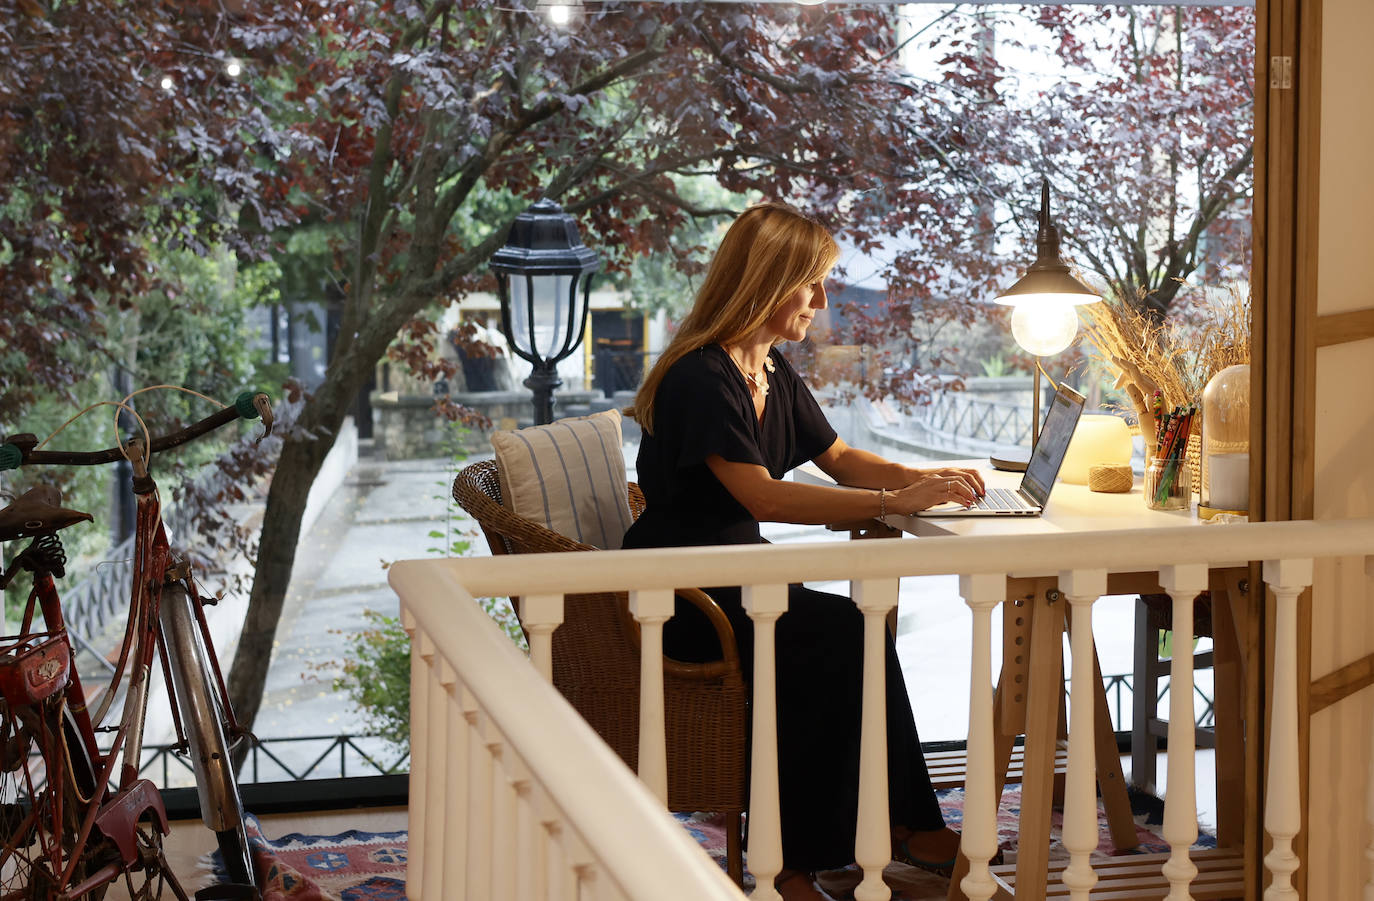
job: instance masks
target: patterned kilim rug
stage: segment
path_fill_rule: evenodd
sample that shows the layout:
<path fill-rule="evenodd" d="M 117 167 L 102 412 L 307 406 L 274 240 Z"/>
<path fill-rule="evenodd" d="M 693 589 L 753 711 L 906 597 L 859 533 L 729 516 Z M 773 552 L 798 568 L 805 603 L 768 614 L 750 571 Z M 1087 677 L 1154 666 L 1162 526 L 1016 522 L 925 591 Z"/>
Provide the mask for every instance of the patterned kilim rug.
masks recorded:
<path fill-rule="evenodd" d="M 1094 858 L 1124 855 L 1168 852 L 1169 846 L 1159 833 L 1163 820 L 1163 803 L 1159 798 L 1127 788 L 1140 844 L 1136 849 L 1118 852 L 1112 842 L 1104 811 L 1099 805 L 1100 840 Z M 894 901 L 944 898 L 949 881 L 909 866 L 891 864 L 885 871 L 884 878 L 894 891 Z M 726 863 L 724 818 L 707 814 L 676 815 L 723 869 Z M 1008 863 L 1013 860 L 1017 842 L 1021 797 L 1020 785 L 1010 784 L 1004 790 L 998 812 L 997 824 L 999 845 Z M 862 877 L 856 866 L 822 875 L 820 882 L 836 898 L 847 898 Z M 961 788 L 939 791 L 940 804 L 946 823 L 957 830 L 962 826 L 964 793 Z M 1067 859 L 1069 854 L 1062 844 L 1062 813 L 1057 810 L 1052 813 L 1050 859 Z M 1202 833 L 1193 848 L 1216 848 L 1215 836 Z M 745 885 L 752 889 L 753 877 L 746 872 Z"/>
<path fill-rule="evenodd" d="M 407 832 L 375 833 L 354 830 L 331 836 L 289 834 L 273 840 L 263 836 L 257 821 L 249 817 L 249 830 L 261 882 L 264 887 L 263 901 L 400 901 L 404 898 Z M 1133 851 L 1116 852 L 1104 816 L 1099 808 L 1100 840 L 1095 856 L 1106 857 L 1121 854 L 1167 852 L 1169 847 L 1157 831 L 1162 823 L 1163 802 L 1151 796 L 1133 791 L 1129 792 L 1140 846 Z M 943 898 L 948 881 L 913 868 L 895 864 L 888 867 L 885 877 L 894 890 L 894 899 Z M 707 814 L 676 814 L 682 824 L 723 869 L 727 863 L 724 817 Z M 1010 785 L 1004 790 L 998 814 L 999 844 L 1010 862 L 1015 851 L 1021 794 L 1019 785 Z M 860 879 L 857 868 L 826 873 L 821 883 L 837 897 L 846 897 Z M 963 790 L 951 789 L 938 793 L 946 821 L 957 829 L 962 822 Z M 1062 814 L 1053 813 L 1050 859 L 1068 857 L 1061 841 Z M 1194 848 L 1215 848 L 1215 837 L 1202 833 Z M 206 861 L 218 876 L 224 871 L 217 851 Z M 746 888 L 752 888 L 753 878 L 746 872 Z"/>
<path fill-rule="evenodd" d="M 330 836 L 308 835 L 294 833 L 273 839 L 265 837 L 257 820 L 249 814 L 247 824 L 263 901 L 404 901 L 407 840 L 407 831 L 374 833 L 354 830 Z M 224 877 L 222 859 L 217 850 L 209 858 L 210 869 L 219 879 Z"/>

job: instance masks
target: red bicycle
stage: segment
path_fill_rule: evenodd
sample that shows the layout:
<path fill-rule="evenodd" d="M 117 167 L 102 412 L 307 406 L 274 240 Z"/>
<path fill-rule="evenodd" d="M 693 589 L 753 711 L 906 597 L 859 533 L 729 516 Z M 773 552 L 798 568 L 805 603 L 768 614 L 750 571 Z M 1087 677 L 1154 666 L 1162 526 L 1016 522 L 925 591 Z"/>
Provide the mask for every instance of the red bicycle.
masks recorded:
<path fill-rule="evenodd" d="M 0 470 L 40 464 L 95 465 L 130 459 L 137 506 L 133 580 L 128 619 L 112 681 L 102 695 L 100 709 L 92 713 L 76 670 L 55 580 L 63 577 L 66 560 L 58 532 L 93 517 L 64 507 L 55 488 L 41 487 L 25 492 L 0 512 L 0 541 L 31 540 L 0 576 L 0 591 L 21 571 L 32 572 L 33 580 L 18 633 L 0 639 L 0 901 L 101 899 L 110 883 L 124 877 L 131 899 L 156 899 L 165 885 L 182 901 L 188 896 L 167 866 L 161 843 L 169 828 L 161 796 L 150 781 L 138 776 L 151 669 L 159 664 L 170 692 L 179 751 L 191 756 L 204 824 L 215 832 L 231 882 L 196 893 L 203 898 L 256 898 L 256 883 L 229 743 L 252 738 L 235 722 L 202 605 L 189 565 L 172 550 L 162 520 L 157 487 L 147 468 L 152 455 L 204 435 L 239 418 L 262 418 L 268 435 L 273 422 L 268 395 L 245 393 L 232 405 L 177 432 L 159 438 L 138 437 L 116 448 L 93 452 L 41 451 L 33 434 L 12 435 L 0 443 Z M 100 727 L 119 696 L 118 723 Z M 97 733 L 114 734 L 104 750 L 97 742 Z"/>

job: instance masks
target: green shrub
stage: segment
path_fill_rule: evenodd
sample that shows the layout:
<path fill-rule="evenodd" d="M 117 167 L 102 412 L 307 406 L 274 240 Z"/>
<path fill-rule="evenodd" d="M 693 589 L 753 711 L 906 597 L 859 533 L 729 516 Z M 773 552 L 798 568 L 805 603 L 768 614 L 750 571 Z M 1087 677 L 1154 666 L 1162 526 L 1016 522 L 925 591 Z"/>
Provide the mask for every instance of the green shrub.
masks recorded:
<path fill-rule="evenodd" d="M 390 617 L 368 609 L 363 615 L 372 626 L 348 636 L 349 659 L 343 663 L 343 674 L 334 680 L 333 689 L 346 693 L 362 714 L 369 729 L 401 749 L 409 749 L 410 678 L 410 640 L 401 625 L 399 617 Z"/>

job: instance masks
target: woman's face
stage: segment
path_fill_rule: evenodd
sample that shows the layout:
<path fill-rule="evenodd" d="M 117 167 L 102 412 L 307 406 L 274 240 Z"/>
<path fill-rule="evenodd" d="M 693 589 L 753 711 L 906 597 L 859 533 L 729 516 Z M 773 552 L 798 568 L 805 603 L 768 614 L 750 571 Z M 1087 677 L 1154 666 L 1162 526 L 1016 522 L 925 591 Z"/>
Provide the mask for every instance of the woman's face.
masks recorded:
<path fill-rule="evenodd" d="M 774 336 L 783 340 L 797 342 L 804 339 L 817 311 L 825 309 L 828 305 L 824 282 L 828 273 L 820 279 L 799 288 L 787 297 L 767 320 L 766 327 Z"/>

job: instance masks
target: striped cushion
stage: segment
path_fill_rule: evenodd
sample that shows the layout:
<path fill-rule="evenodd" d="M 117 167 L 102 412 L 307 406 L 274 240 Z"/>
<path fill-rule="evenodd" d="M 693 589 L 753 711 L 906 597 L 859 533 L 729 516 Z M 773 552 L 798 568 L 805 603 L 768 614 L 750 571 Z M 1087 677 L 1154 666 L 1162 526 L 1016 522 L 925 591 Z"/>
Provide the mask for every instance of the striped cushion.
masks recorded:
<path fill-rule="evenodd" d="M 568 538 L 603 549 L 618 549 L 632 520 L 628 505 L 626 471 L 621 447 L 622 435 L 620 411 L 614 409 L 584 417 L 563 419 L 550 424 L 513 431 L 495 431 L 491 437 L 501 481 L 503 504 L 517 515 L 547 527 Z"/>

